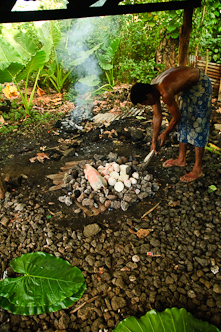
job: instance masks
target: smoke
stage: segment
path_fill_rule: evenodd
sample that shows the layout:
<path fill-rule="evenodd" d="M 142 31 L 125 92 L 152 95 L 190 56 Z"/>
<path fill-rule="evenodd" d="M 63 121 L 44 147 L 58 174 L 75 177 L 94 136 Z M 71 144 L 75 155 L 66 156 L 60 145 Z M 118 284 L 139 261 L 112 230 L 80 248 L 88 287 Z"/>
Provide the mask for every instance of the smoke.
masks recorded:
<path fill-rule="evenodd" d="M 74 82 L 74 90 L 77 95 L 75 98 L 75 108 L 72 115 L 72 120 L 79 124 L 81 120 L 88 119 L 91 117 L 92 109 L 92 104 L 90 108 L 88 102 L 87 96 L 97 88 L 100 82 L 100 78 L 103 73 L 94 52 L 91 51 L 103 42 L 104 42 L 105 34 L 107 32 L 108 28 L 102 28 L 107 21 L 110 33 L 115 33 L 118 28 L 116 24 L 111 25 L 112 18 L 107 19 L 108 21 L 102 17 L 94 17 L 92 18 L 84 18 L 76 19 L 63 40 L 63 45 L 59 45 L 59 49 L 62 50 L 59 57 L 61 61 L 65 58 L 66 69 L 69 70 L 73 64 L 73 61 L 81 59 L 85 61 L 79 61 L 78 65 L 75 64 L 73 72 L 72 71 Z M 100 0 L 93 4 L 98 6 L 103 4 L 106 0 Z"/>
<path fill-rule="evenodd" d="M 67 38 L 67 44 L 66 52 L 70 55 L 72 60 L 81 59 L 83 57 L 84 61 L 78 65 L 75 66 L 73 73 L 76 78 L 77 76 L 77 82 L 75 83 L 74 90 L 78 93 L 75 101 L 76 105 L 81 105 L 83 101 L 82 97 L 85 93 L 92 92 L 94 88 L 92 84 L 83 84 L 79 82 L 79 79 L 85 78 L 94 75 L 97 79 L 102 73 L 102 71 L 98 64 L 97 60 L 94 54 L 87 55 L 87 52 L 90 52 L 90 48 L 88 45 L 88 40 L 93 36 L 95 29 L 94 19 L 88 18 L 82 18 L 77 20 L 71 29 L 68 33 Z"/>

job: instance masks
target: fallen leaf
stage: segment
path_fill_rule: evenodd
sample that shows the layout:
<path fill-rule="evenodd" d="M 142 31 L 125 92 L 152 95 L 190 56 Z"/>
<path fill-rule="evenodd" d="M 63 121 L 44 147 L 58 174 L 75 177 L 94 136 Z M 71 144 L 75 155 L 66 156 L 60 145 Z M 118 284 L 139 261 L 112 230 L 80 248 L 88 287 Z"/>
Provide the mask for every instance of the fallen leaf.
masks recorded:
<path fill-rule="evenodd" d="M 50 159 L 48 155 L 49 154 L 41 153 L 37 153 L 37 156 L 34 157 L 29 159 L 31 163 L 32 161 L 32 163 L 35 162 L 37 160 L 42 163 L 44 162 L 44 159 Z"/>
<path fill-rule="evenodd" d="M 118 136 L 116 131 L 117 130 L 113 129 L 110 131 L 105 131 L 104 130 L 103 135 L 108 135 L 108 138 L 112 138 L 112 135 Z"/>
<path fill-rule="evenodd" d="M 147 236 L 149 233 L 150 235 L 150 230 L 146 229 L 142 229 L 138 230 L 139 231 L 135 234 L 140 238 L 143 238 Z"/>
<path fill-rule="evenodd" d="M 179 200 L 177 201 L 170 202 L 170 204 L 167 204 L 171 207 L 175 207 L 180 205 L 180 201 Z"/>
<path fill-rule="evenodd" d="M 40 88 L 38 88 L 37 91 L 38 96 L 41 96 L 45 94 L 44 90 Z"/>
<path fill-rule="evenodd" d="M 16 87 L 15 86 L 11 86 L 7 85 L 3 90 L 2 88 L 2 91 L 6 97 L 10 99 L 15 97 L 19 96 L 19 94 Z"/>
<path fill-rule="evenodd" d="M 137 231 L 137 232 L 129 228 L 129 232 L 133 234 L 136 234 L 139 238 L 143 238 L 150 234 L 150 232 L 153 230 L 151 229 L 142 229 L 142 228 Z"/>
<path fill-rule="evenodd" d="M 130 268 L 126 267 L 124 267 L 119 270 L 121 271 L 126 271 L 130 272 Z"/>
<path fill-rule="evenodd" d="M 117 114 L 121 113 L 121 109 L 119 107 L 115 106 L 108 112 L 111 113 Z"/>

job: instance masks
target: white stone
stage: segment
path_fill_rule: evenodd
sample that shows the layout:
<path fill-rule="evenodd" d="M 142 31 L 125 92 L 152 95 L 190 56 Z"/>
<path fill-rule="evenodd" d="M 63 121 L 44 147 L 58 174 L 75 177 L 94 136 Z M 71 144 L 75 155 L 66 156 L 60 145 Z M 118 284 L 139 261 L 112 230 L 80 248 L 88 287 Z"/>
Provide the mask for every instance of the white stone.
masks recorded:
<path fill-rule="evenodd" d="M 123 182 L 128 179 L 129 179 L 129 175 L 123 172 L 120 172 L 120 176 L 119 176 L 118 180 Z"/>
<path fill-rule="evenodd" d="M 121 192 L 124 188 L 124 186 L 123 182 L 119 181 L 118 182 L 117 181 L 114 187 L 114 188 L 117 192 Z"/>
<path fill-rule="evenodd" d="M 131 181 L 129 179 L 125 179 L 124 181 L 124 185 L 129 188 L 131 187 Z"/>
<path fill-rule="evenodd" d="M 120 170 L 120 171 L 125 172 L 126 172 L 126 170 L 128 167 L 129 166 L 124 164 L 119 166 Z"/>
<path fill-rule="evenodd" d="M 140 257 L 138 255 L 134 255 L 132 258 L 132 261 L 135 262 L 139 262 L 140 261 Z"/>
<path fill-rule="evenodd" d="M 113 167 L 114 171 L 119 172 L 120 170 L 120 165 L 117 163 L 113 163 Z"/>
<path fill-rule="evenodd" d="M 138 179 L 139 179 L 139 175 L 138 172 L 134 172 L 132 175 L 133 178 Z"/>
<path fill-rule="evenodd" d="M 112 171 L 110 174 L 110 176 L 117 180 L 119 177 L 119 173 L 115 171 Z"/>
<path fill-rule="evenodd" d="M 137 180 L 135 178 L 131 177 L 130 180 L 131 184 L 136 184 L 137 182 Z"/>
<path fill-rule="evenodd" d="M 108 180 L 108 184 L 111 186 L 114 186 L 116 183 L 116 179 L 110 176 Z"/>

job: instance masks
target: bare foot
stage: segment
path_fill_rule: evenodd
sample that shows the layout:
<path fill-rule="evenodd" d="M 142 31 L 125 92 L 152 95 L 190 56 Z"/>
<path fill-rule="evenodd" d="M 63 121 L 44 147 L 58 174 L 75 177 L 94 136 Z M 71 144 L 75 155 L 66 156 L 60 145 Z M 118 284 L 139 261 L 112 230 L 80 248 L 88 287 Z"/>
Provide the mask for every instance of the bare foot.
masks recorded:
<path fill-rule="evenodd" d="M 178 159 L 170 159 L 168 160 L 163 163 L 163 167 L 165 168 L 177 166 L 179 167 L 183 167 L 186 166 L 186 162 L 185 161 L 181 161 Z"/>
<path fill-rule="evenodd" d="M 202 171 L 193 171 L 193 169 L 190 173 L 186 173 L 185 175 L 180 178 L 180 181 L 188 183 L 196 180 L 203 175 Z"/>

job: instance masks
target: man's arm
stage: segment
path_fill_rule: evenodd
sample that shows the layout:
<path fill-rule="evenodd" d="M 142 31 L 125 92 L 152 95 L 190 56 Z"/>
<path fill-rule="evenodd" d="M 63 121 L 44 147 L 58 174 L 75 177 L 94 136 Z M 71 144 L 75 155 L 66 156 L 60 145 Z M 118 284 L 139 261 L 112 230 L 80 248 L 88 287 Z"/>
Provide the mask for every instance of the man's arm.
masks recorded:
<path fill-rule="evenodd" d="M 160 146 L 165 142 L 168 137 L 169 134 L 180 120 L 181 118 L 181 114 L 179 110 L 179 108 L 175 100 L 174 96 L 168 95 L 170 96 L 167 96 L 163 97 L 163 100 L 167 105 L 169 111 L 172 116 L 172 118 L 169 124 L 169 125 L 164 132 L 160 135 L 159 136 L 158 140 L 160 140 L 161 141 Z"/>
<path fill-rule="evenodd" d="M 156 154 L 156 148 L 158 136 L 160 130 L 162 119 L 162 113 L 160 101 L 157 102 L 157 103 L 153 105 L 153 134 L 152 139 L 151 150 L 154 150 Z"/>

